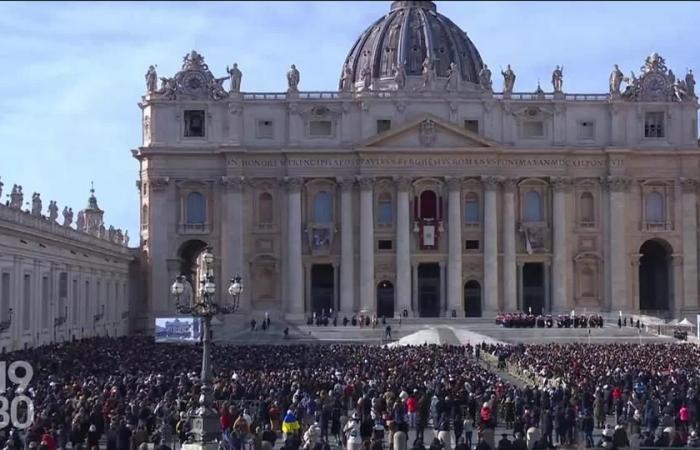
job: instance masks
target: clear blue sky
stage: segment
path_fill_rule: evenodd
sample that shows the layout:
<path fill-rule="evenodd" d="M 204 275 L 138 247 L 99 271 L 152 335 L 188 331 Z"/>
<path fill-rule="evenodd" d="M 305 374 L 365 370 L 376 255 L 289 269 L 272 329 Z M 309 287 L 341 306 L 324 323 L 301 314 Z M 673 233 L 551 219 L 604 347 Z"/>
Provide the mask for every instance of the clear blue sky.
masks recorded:
<path fill-rule="evenodd" d="M 362 2 L 333 2 L 158 2 L 0 3 L 0 56 L 3 70 L 0 79 L 0 177 L 5 184 L 3 202 L 13 183 L 23 184 L 26 201 L 34 191 L 41 192 L 45 208 L 51 199 L 80 210 L 86 204 L 91 180 L 95 181 L 97 195 L 108 225 L 129 229 L 133 243 L 138 241 L 138 192 L 135 186 L 139 167 L 129 152 L 141 143 L 139 100 L 145 89 L 144 75 L 149 64 L 157 64 L 159 76 L 173 75 L 179 68 L 184 55 L 194 48 L 204 55 L 215 76 L 225 76 L 225 66 L 237 61 L 243 73 L 243 91 L 283 91 L 286 86 L 285 73 L 292 62 L 301 70 L 301 90 L 335 90 L 344 57 L 363 29 L 389 10 L 390 1 Z M 690 67 L 700 74 L 699 2 L 464 2 L 438 1 L 437 8 L 465 30 L 494 71 L 510 62 L 517 75 L 516 91 L 534 91 L 539 78 L 547 91 L 553 66 L 564 65 L 566 92 L 606 92 L 610 67 L 616 62 L 627 75 L 631 69 L 637 73 L 646 56 L 656 50 L 679 77 Z M 494 77 L 496 89 L 501 89 L 501 76 Z"/>

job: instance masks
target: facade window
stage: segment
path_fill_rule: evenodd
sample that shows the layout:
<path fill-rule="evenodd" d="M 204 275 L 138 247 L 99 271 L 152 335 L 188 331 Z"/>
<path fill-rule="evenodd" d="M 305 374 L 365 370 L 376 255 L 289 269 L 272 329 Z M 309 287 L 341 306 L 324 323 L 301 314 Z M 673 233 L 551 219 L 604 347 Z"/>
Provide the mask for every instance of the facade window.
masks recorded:
<path fill-rule="evenodd" d="M 645 114 L 644 131 L 644 136 L 647 138 L 661 138 L 665 136 L 664 117 L 664 112 L 648 112 Z"/>
<path fill-rule="evenodd" d="M 147 229 L 148 225 L 148 205 L 144 204 L 142 207 L 141 216 L 141 221 L 142 229 Z"/>
<path fill-rule="evenodd" d="M 465 250 L 479 250 L 479 240 L 466 240 L 465 243 Z"/>
<path fill-rule="evenodd" d="M 31 326 L 31 307 L 32 303 L 31 298 L 32 298 L 31 285 L 31 275 L 25 273 L 23 283 L 23 331 L 29 331 Z"/>
<path fill-rule="evenodd" d="M 645 204 L 646 222 L 652 224 L 662 224 L 665 222 L 664 203 L 663 195 L 660 192 L 654 191 L 647 194 Z"/>
<path fill-rule="evenodd" d="M 543 218 L 541 201 L 541 197 L 539 192 L 535 191 L 528 191 L 525 195 L 525 211 L 524 218 L 526 222 L 542 222 Z"/>
<path fill-rule="evenodd" d="M 256 123 L 256 138 L 261 139 L 274 139 L 274 124 L 272 120 L 258 120 Z"/>
<path fill-rule="evenodd" d="M 184 112 L 184 127 L 185 132 L 184 133 L 185 137 L 205 137 L 205 110 L 188 110 Z"/>
<path fill-rule="evenodd" d="M 480 222 L 479 200 L 477 195 L 473 193 L 469 193 L 466 197 L 465 202 L 464 218 L 465 222 L 471 224 Z"/>
<path fill-rule="evenodd" d="M 378 203 L 378 211 L 377 215 L 378 219 L 378 223 L 381 225 L 391 225 L 393 222 L 393 205 L 391 195 L 387 193 L 382 193 L 379 198 Z"/>
<path fill-rule="evenodd" d="M 259 195 L 258 206 L 258 224 L 269 224 L 273 223 L 273 199 L 271 193 L 264 192 Z"/>
<path fill-rule="evenodd" d="M 464 125 L 465 129 L 471 132 L 478 134 L 479 132 L 479 120 L 468 119 L 464 121 Z"/>
<path fill-rule="evenodd" d="M 10 297 L 11 293 L 11 282 L 10 273 L 2 273 L 0 289 L 0 316 L 2 320 L 8 320 L 9 316 L 9 310 L 11 307 Z"/>
<path fill-rule="evenodd" d="M 332 136 L 332 122 L 328 120 L 313 120 L 309 122 L 309 135 L 312 137 L 327 137 Z"/>
<path fill-rule="evenodd" d="M 206 220 L 206 205 L 205 198 L 200 192 L 190 192 L 187 197 L 186 213 L 187 224 L 204 224 Z"/>
<path fill-rule="evenodd" d="M 393 244 L 392 240 L 378 240 L 378 250 L 392 250 Z"/>
<path fill-rule="evenodd" d="M 589 192 L 583 192 L 580 197 L 580 221 L 582 225 L 591 225 L 595 222 L 594 205 L 594 200 L 593 195 Z"/>
<path fill-rule="evenodd" d="M 49 309 L 51 300 L 50 295 L 50 290 L 49 279 L 46 275 L 42 279 L 42 303 L 41 326 L 42 329 L 48 329 L 48 323 Z"/>
<path fill-rule="evenodd" d="M 332 222 L 332 199 L 330 193 L 324 191 L 316 194 L 314 201 L 314 205 L 313 212 L 314 222 L 319 223 L 328 223 Z"/>
<path fill-rule="evenodd" d="M 377 120 L 376 124 L 377 126 L 377 134 L 379 134 L 387 131 L 391 129 L 391 120 Z"/>
<path fill-rule="evenodd" d="M 539 138 L 544 137 L 544 123 L 541 121 L 526 121 L 522 123 L 523 136 L 527 138 Z"/>
<path fill-rule="evenodd" d="M 595 121 L 582 121 L 578 123 L 578 138 L 582 140 L 591 140 L 595 138 Z"/>

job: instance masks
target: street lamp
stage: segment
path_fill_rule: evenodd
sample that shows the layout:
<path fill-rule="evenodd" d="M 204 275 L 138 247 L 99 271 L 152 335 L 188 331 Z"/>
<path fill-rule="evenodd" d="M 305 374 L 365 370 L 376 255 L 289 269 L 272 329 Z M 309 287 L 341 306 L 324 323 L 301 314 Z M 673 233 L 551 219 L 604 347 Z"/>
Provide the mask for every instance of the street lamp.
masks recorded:
<path fill-rule="evenodd" d="M 192 433 L 194 437 L 194 442 L 202 444 L 215 441 L 220 434 L 220 430 L 218 413 L 213 407 L 212 371 L 211 366 L 211 341 L 210 330 L 212 317 L 216 315 L 224 315 L 236 313 L 239 307 L 240 296 L 243 290 L 239 274 L 230 280 L 227 291 L 233 300 L 229 303 L 220 304 L 215 301 L 216 287 L 213 271 L 214 256 L 209 246 L 203 254 L 202 259 L 204 263 L 205 274 L 200 283 L 200 288 L 198 292 L 193 294 L 190 304 L 184 304 L 179 301 L 185 290 L 186 279 L 184 275 L 177 276 L 171 287 L 171 294 L 175 297 L 177 312 L 202 319 L 203 348 L 201 376 L 201 394 L 199 400 L 200 406 L 192 419 Z"/>
<path fill-rule="evenodd" d="M 65 306 L 64 312 L 63 316 L 58 317 L 54 318 L 53 340 L 54 343 L 56 343 L 56 328 L 62 325 L 66 322 L 67 318 L 67 306 Z"/>

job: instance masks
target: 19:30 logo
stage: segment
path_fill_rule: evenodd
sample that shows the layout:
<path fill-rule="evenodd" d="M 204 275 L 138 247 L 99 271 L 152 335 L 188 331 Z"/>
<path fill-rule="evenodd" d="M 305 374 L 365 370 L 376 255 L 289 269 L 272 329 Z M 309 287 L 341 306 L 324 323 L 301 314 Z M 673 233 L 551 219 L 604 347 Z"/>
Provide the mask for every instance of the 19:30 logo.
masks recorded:
<path fill-rule="evenodd" d="M 30 383 L 33 377 L 33 370 L 30 364 L 25 361 L 14 361 L 8 367 L 6 361 L 0 361 L 0 430 L 10 425 L 15 428 L 22 429 L 28 428 L 34 422 L 34 407 L 32 399 L 24 394 Z M 8 379 L 13 385 L 17 385 L 16 394 L 13 396 L 11 402 L 5 395 L 7 392 L 7 383 Z"/>

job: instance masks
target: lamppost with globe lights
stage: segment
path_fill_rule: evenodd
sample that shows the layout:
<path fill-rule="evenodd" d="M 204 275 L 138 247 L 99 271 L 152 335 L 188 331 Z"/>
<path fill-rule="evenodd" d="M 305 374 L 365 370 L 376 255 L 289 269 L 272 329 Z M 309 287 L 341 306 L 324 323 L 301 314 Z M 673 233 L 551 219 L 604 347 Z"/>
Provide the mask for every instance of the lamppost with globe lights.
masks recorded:
<path fill-rule="evenodd" d="M 204 277 L 200 281 L 201 288 L 193 296 L 189 304 L 184 304 L 180 302 L 187 281 L 184 275 L 177 276 L 171 287 L 171 294 L 176 298 L 176 308 L 179 313 L 191 315 L 197 318 L 201 318 L 202 328 L 201 332 L 203 336 L 202 345 L 201 394 L 199 400 L 200 405 L 192 419 L 192 432 L 195 444 L 201 444 L 213 442 L 220 436 L 220 430 L 218 413 L 213 407 L 212 371 L 211 364 L 211 338 L 210 333 L 212 316 L 234 314 L 239 308 L 240 296 L 243 290 L 240 276 L 236 275 L 230 282 L 227 291 L 232 299 L 232 303 L 220 304 L 215 301 L 216 287 L 213 271 L 214 256 L 211 247 L 207 247 L 202 256 L 205 272 Z"/>

